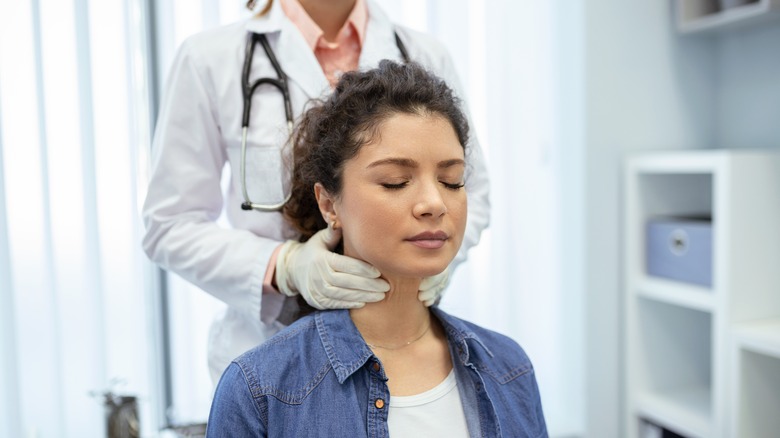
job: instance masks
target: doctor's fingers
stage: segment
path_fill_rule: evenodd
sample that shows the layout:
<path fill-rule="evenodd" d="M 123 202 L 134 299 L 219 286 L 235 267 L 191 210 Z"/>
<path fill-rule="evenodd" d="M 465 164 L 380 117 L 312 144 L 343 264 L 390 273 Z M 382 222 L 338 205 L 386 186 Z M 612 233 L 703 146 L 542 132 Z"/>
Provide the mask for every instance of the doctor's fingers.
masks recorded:
<path fill-rule="evenodd" d="M 418 299 L 424 303 L 428 307 L 434 304 L 443 293 L 449 283 L 449 267 L 442 272 L 436 275 L 423 279 L 419 288 Z"/>
<path fill-rule="evenodd" d="M 426 307 L 429 307 L 435 303 L 439 296 L 441 296 L 441 292 L 443 288 L 437 288 L 424 290 L 419 291 L 418 296 L 419 301 L 423 302 Z"/>
<path fill-rule="evenodd" d="M 332 251 L 338 244 L 341 239 L 342 234 L 340 230 L 337 230 L 332 227 L 331 223 L 327 227 L 319 231 L 312 236 L 311 240 L 319 241 L 323 246 Z"/>
<path fill-rule="evenodd" d="M 335 309 L 352 309 L 361 308 L 365 306 L 365 302 L 350 301 L 346 301 L 331 299 L 321 296 L 316 298 L 312 297 L 312 301 L 307 300 L 307 303 L 313 307 L 320 310 Z"/>
<path fill-rule="evenodd" d="M 318 288 L 318 292 L 313 294 L 307 300 L 312 306 L 321 309 L 354 308 L 364 307 L 365 303 L 380 301 L 385 298 L 385 292 L 373 292 L 361 290 L 348 289 L 326 284 Z"/>
<path fill-rule="evenodd" d="M 441 281 L 429 286 L 425 289 L 421 288 L 418 292 L 418 297 L 419 301 L 423 302 L 426 307 L 429 307 L 436 303 L 437 300 L 442 296 L 447 284 L 446 281 Z"/>
<path fill-rule="evenodd" d="M 354 258 L 334 253 L 329 253 L 327 260 L 328 265 L 335 273 L 343 273 L 370 279 L 375 279 L 380 276 L 380 272 L 370 264 Z"/>
<path fill-rule="evenodd" d="M 380 301 L 385 297 L 384 293 L 358 291 L 343 289 L 336 290 L 331 289 L 329 290 L 323 290 L 324 294 L 318 294 L 312 297 L 321 308 L 355 308 L 362 307 L 367 303 Z"/>
<path fill-rule="evenodd" d="M 367 278 L 345 273 L 337 272 L 330 272 L 328 276 L 323 276 L 324 287 L 321 293 L 337 299 L 344 299 L 351 300 L 354 294 L 364 293 L 366 297 L 374 295 L 381 296 L 371 302 L 383 299 L 384 295 L 390 288 L 389 283 L 385 280 L 380 278 L 376 279 Z"/>

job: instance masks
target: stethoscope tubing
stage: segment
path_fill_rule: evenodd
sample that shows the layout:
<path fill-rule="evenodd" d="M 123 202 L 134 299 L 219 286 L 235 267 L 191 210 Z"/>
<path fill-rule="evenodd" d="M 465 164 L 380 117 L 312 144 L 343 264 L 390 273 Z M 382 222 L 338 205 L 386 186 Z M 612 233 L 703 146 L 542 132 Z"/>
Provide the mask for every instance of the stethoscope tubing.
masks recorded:
<path fill-rule="evenodd" d="M 256 88 L 265 84 L 274 86 L 282 93 L 288 130 L 288 134 L 292 136 L 293 128 L 293 121 L 292 108 L 287 76 L 282 69 L 269 43 L 265 34 L 249 33 L 245 53 L 245 59 L 242 71 L 242 84 L 243 104 L 242 127 L 241 158 L 240 174 L 244 201 L 241 205 L 242 210 L 256 210 L 266 212 L 279 211 L 291 197 L 292 193 L 288 193 L 280 203 L 274 204 L 261 204 L 252 202 L 249 198 L 246 181 L 246 146 L 251 108 L 251 100 Z M 250 85 L 249 78 L 255 45 L 259 42 L 263 48 L 277 75 L 277 79 L 268 77 L 258 79 Z"/>

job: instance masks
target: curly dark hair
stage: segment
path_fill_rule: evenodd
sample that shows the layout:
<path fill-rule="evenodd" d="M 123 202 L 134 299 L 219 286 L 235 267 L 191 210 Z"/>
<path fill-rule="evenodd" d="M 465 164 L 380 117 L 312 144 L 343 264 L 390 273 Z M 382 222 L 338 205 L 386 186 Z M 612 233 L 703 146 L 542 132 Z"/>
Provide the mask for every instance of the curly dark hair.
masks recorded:
<path fill-rule="evenodd" d="M 413 62 L 403 64 L 383 59 L 377 68 L 366 71 L 344 73 L 331 96 L 305 112 L 293 135 L 293 149 L 292 196 L 283 208 L 284 217 L 301 233 L 301 241 L 305 241 L 318 231 L 327 227 L 315 199 L 313 187 L 318 181 L 331 194 L 338 196 L 342 189 L 342 172 L 344 163 L 356 155 L 362 146 L 375 139 L 382 122 L 396 114 L 433 115 L 441 116 L 450 122 L 463 148 L 467 144 L 469 127 L 467 120 L 453 91 L 444 81 Z"/>

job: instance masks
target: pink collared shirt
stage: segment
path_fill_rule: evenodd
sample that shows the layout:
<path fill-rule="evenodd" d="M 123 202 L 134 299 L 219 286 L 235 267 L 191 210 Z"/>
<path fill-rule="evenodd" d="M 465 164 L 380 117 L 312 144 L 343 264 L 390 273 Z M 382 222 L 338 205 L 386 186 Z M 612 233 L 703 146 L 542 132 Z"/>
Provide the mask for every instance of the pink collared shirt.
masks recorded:
<path fill-rule="evenodd" d="M 343 72 L 356 70 L 365 34 L 368 18 L 368 11 L 364 0 L 357 0 L 353 9 L 343 26 L 338 33 L 335 41 L 329 41 L 324 38 L 324 32 L 309 16 L 298 0 L 281 0 L 281 6 L 286 16 L 293 22 L 303 35 L 307 43 L 314 53 L 325 75 L 332 87 L 337 83 L 340 76 Z"/>
<path fill-rule="evenodd" d="M 356 70 L 365 34 L 368 17 L 368 11 L 364 0 L 357 0 L 353 9 L 337 36 L 336 41 L 327 41 L 321 28 L 314 22 L 301 5 L 298 0 L 281 0 L 281 6 L 285 14 L 298 28 L 316 57 L 330 85 L 334 87 L 343 72 Z M 263 293 L 278 293 L 273 283 L 277 258 L 281 245 L 273 253 L 269 261 L 263 283 Z"/>

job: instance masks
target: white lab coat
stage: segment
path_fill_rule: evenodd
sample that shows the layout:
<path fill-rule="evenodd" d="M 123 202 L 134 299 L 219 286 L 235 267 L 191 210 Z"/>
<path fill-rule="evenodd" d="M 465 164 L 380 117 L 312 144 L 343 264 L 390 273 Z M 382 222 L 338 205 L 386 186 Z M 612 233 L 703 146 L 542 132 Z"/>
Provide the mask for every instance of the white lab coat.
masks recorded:
<path fill-rule="evenodd" d="M 277 1 L 269 14 L 200 33 L 187 39 L 177 53 L 162 101 L 153 146 L 153 171 L 143 211 L 146 228 L 143 245 L 148 256 L 162 267 L 176 273 L 227 304 L 229 310 L 212 324 L 209 343 L 209 367 L 215 382 L 233 358 L 266 339 L 283 326 L 276 321 L 283 298 L 278 295 L 262 295 L 262 283 L 271 254 L 282 241 L 296 237 L 296 233 L 283 219 L 279 212 L 241 211 L 240 153 L 242 104 L 241 77 L 247 31 L 266 33 L 279 62 L 290 79 L 290 91 L 294 115 L 298 117 L 310 99 L 325 96 L 332 92 L 317 59 L 294 24 L 286 18 Z M 262 86 L 254 93 L 247 145 L 247 179 L 250 198 L 269 198 L 258 195 L 264 190 L 281 191 L 280 181 L 288 180 L 282 170 L 280 149 L 288 136 L 281 94 L 274 87 Z M 393 25 L 378 6 L 368 1 L 369 19 L 359 62 L 360 70 L 375 67 L 382 58 L 401 59 L 393 34 L 396 29 L 405 44 L 411 59 L 425 66 L 447 81 L 462 96 L 451 60 L 444 47 L 429 36 Z M 453 264 L 463 262 L 468 249 L 476 244 L 489 219 L 488 178 L 482 153 L 472 131 L 472 139 L 467 147 L 467 193 L 469 204 L 468 222 L 462 248 Z M 260 45 L 255 50 L 250 79 L 277 76 Z M 226 161 L 233 171 L 227 193 L 223 198 L 220 182 Z M 232 228 L 221 227 L 215 222 L 224 208 Z"/>

